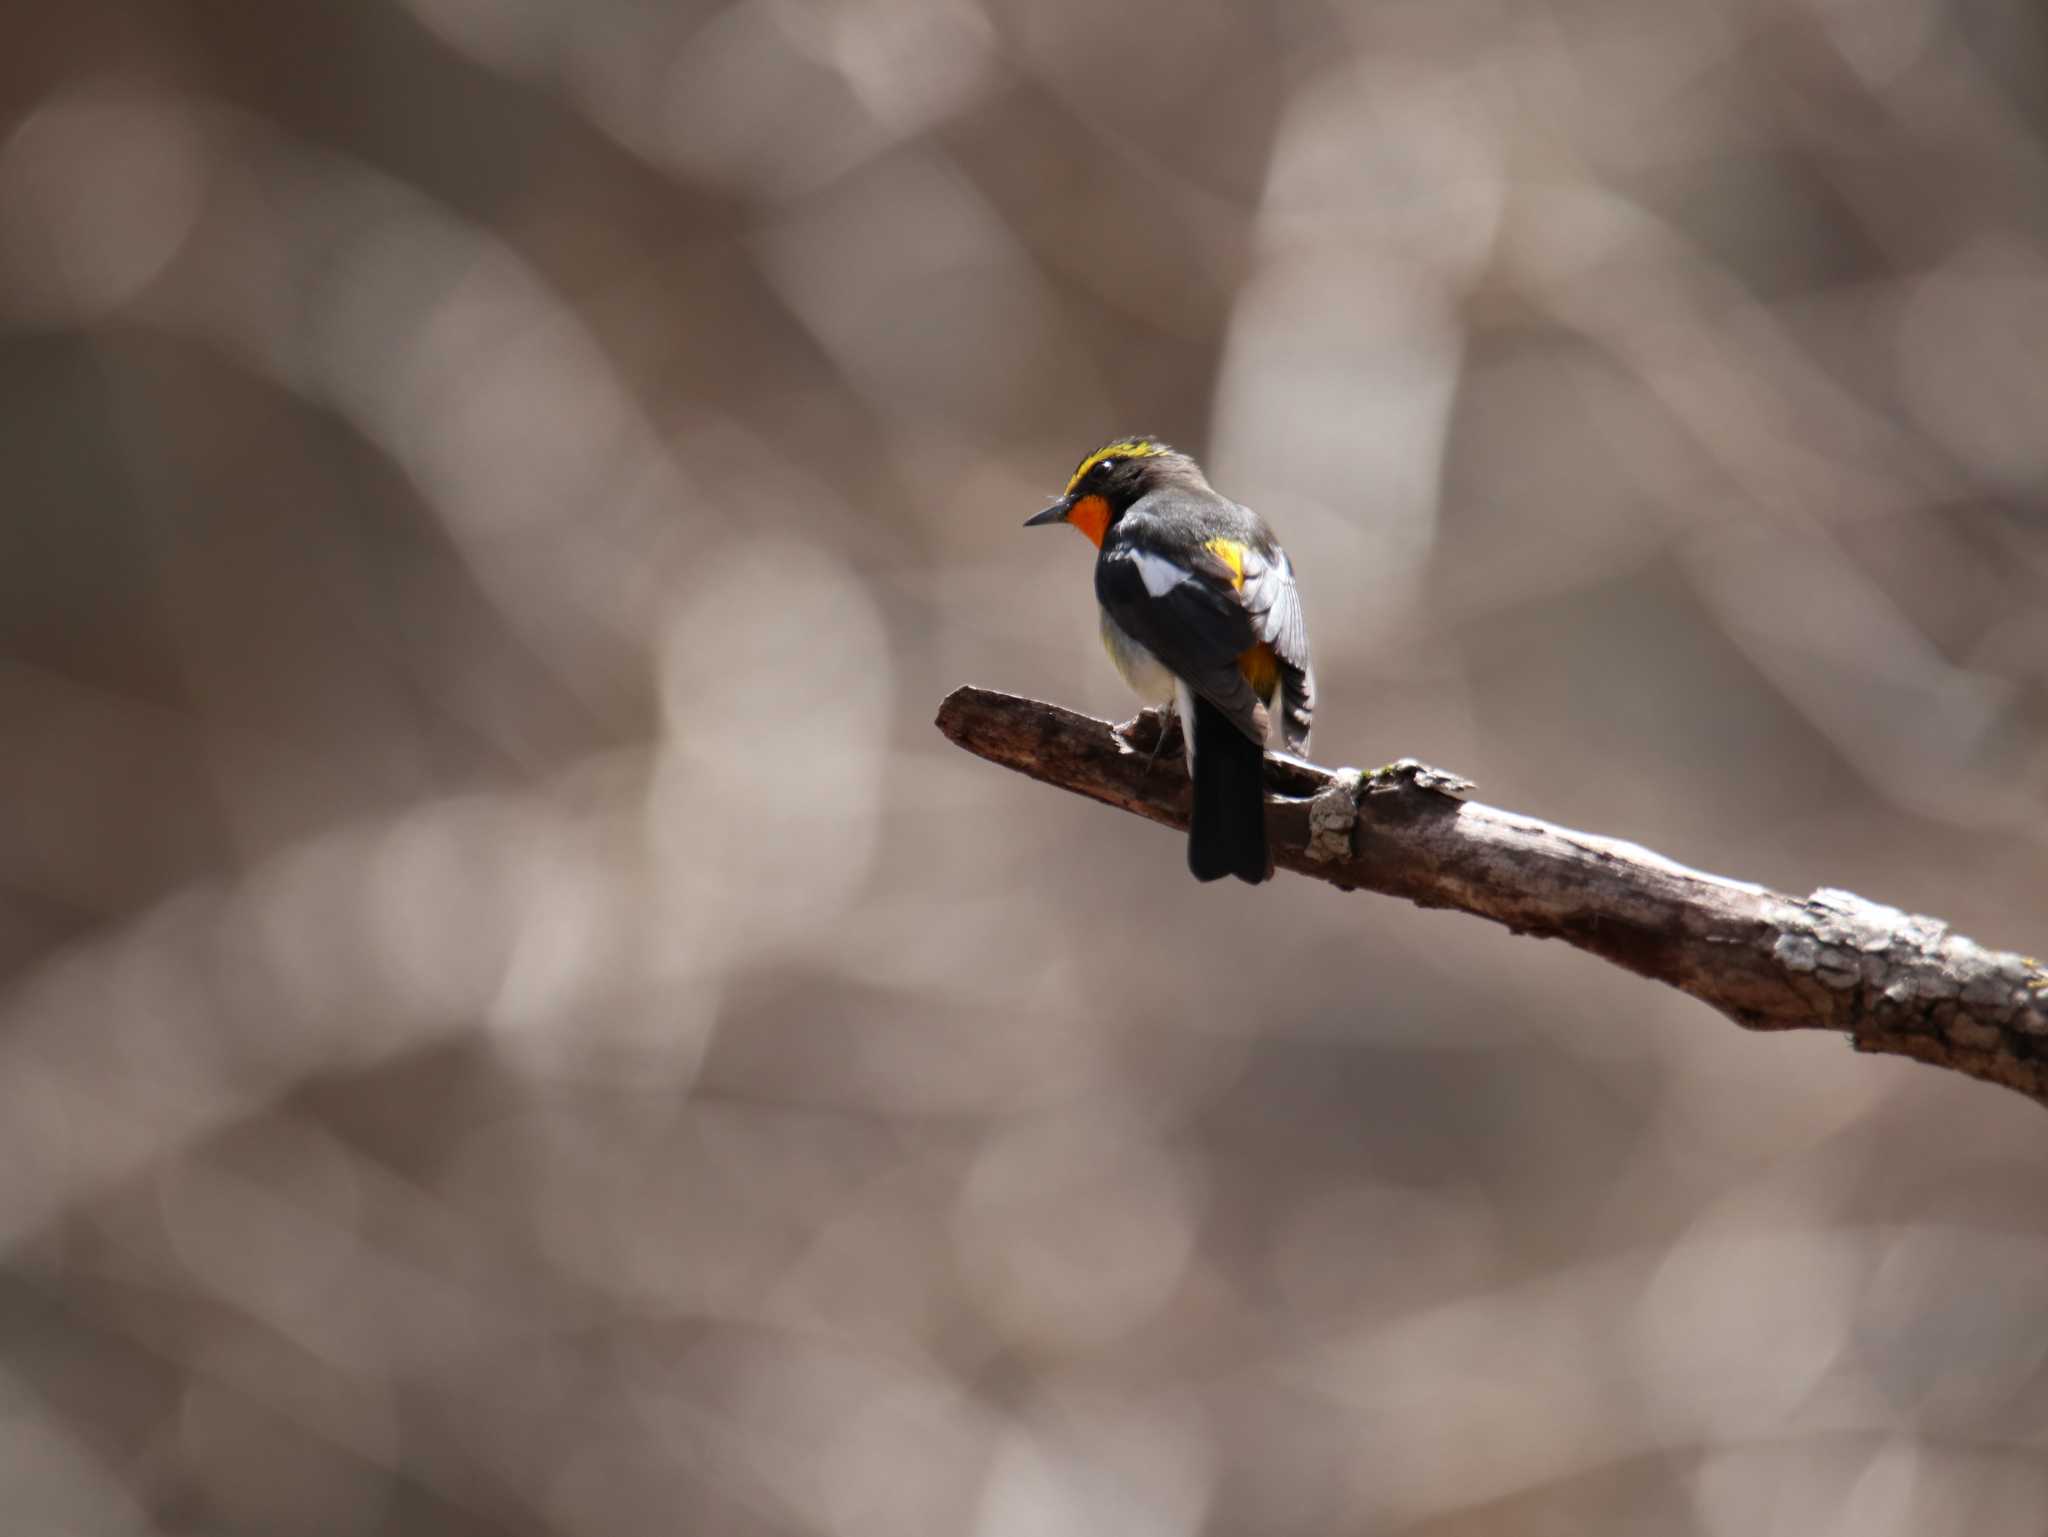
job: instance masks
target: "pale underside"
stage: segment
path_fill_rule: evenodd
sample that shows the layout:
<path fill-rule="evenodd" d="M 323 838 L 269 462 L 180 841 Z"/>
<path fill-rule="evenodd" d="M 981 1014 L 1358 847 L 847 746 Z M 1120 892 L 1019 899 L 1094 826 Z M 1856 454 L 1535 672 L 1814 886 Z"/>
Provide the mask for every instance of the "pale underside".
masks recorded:
<path fill-rule="evenodd" d="M 1105 650 L 1125 682 L 1145 706 L 1176 709 L 1184 724 L 1193 718 L 1193 692 L 1162 664 L 1152 652 L 1122 629 L 1106 611 L 1101 614 L 1101 633 Z M 1185 751 L 1192 769 L 1192 734 L 1183 737 Z M 1270 711 L 1278 694 L 1277 689 L 1265 702 Z"/>

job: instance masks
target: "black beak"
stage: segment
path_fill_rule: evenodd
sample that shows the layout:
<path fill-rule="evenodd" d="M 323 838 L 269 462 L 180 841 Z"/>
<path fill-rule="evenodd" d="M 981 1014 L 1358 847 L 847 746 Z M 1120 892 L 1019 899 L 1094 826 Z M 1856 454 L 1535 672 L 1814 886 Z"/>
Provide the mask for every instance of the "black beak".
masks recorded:
<path fill-rule="evenodd" d="M 1027 520 L 1023 526 L 1028 527 L 1039 526 L 1066 521 L 1073 504 L 1073 498 L 1069 496 L 1061 498 Z"/>

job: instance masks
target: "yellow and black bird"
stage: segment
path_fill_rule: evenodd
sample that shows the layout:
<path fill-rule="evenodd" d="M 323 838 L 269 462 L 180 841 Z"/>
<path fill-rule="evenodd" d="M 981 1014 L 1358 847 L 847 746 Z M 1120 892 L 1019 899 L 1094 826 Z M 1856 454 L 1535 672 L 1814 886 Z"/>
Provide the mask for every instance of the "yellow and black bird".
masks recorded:
<path fill-rule="evenodd" d="M 1194 788 L 1187 861 L 1198 881 L 1231 875 L 1254 884 L 1268 879 L 1273 868 L 1265 831 L 1263 758 L 1273 709 L 1279 709 L 1283 739 L 1289 751 L 1306 751 L 1312 722 L 1313 694 L 1306 632 L 1290 560 L 1259 516 L 1214 490 L 1193 458 L 1147 436 L 1115 440 L 1083 458 L 1058 500 L 1027 521 L 1026 527 L 1065 521 L 1098 546 L 1095 580 L 1104 645 L 1124 679 L 1145 702 L 1179 711 Z"/>

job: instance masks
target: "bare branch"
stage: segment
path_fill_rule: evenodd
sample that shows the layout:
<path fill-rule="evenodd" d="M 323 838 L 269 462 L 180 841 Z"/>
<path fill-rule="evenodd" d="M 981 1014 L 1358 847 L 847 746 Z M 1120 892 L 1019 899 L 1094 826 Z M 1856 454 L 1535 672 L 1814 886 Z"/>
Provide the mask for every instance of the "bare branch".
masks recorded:
<path fill-rule="evenodd" d="M 1582 833 L 1449 795 L 1464 783 L 1407 760 L 1370 776 L 1268 755 L 1269 829 L 1279 866 L 1347 889 L 1364 889 L 1488 918 L 1518 933 L 1556 938 L 1697 997 L 1750 1030 L 1819 1029 L 1846 1033 L 1858 1050 L 1903 1055 L 2005 1085 L 2048 1105 L 2048 975 L 2033 959 L 1990 950 L 1948 931 L 1947 924 L 1826 888 L 1802 899 L 1689 869 L 1633 844 Z M 1171 827 L 1186 826 L 1189 782 L 1171 753 L 1147 770 L 1160 722 L 1148 715 L 1122 735 L 1105 722 L 1042 702 L 964 686 L 947 697 L 935 722 L 951 741 L 992 762 Z"/>

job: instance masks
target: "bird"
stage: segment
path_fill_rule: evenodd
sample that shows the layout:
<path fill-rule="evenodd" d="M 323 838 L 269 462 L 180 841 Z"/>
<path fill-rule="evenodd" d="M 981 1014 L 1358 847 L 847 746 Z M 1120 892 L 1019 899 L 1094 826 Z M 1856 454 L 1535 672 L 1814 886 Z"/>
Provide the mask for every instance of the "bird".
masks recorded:
<path fill-rule="evenodd" d="M 1274 870 L 1264 819 L 1264 753 L 1276 709 L 1287 751 L 1305 754 L 1313 721 L 1314 690 L 1306 629 L 1291 560 L 1260 516 L 1214 490 L 1196 459 L 1151 436 L 1115 438 L 1082 459 L 1058 499 L 1026 521 L 1027 528 L 1065 522 L 1098 547 L 1094 576 L 1103 645 L 1120 674 L 1141 700 L 1180 718 L 1194 792 L 1187 852 L 1189 870 L 1202 883 L 1230 876 L 1258 885 Z"/>

